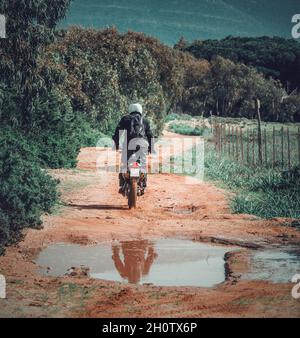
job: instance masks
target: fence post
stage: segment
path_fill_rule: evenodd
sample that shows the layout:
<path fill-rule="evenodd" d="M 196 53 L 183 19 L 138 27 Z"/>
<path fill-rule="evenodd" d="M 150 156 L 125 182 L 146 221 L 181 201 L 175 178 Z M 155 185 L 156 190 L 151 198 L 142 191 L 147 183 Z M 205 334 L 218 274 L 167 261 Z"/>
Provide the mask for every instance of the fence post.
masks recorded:
<path fill-rule="evenodd" d="M 223 147 L 222 145 L 223 150 L 223 154 L 226 155 L 226 124 L 223 124 L 223 134 L 222 132 L 223 136 Z"/>
<path fill-rule="evenodd" d="M 268 160 L 267 145 L 267 132 L 265 127 L 264 132 L 264 146 L 265 162 L 266 167 L 268 164 Z"/>
<path fill-rule="evenodd" d="M 273 129 L 273 148 L 272 150 L 273 154 L 272 158 L 273 164 L 273 168 L 275 168 L 276 162 L 276 131 L 274 126 Z"/>
<path fill-rule="evenodd" d="M 282 168 L 284 168 L 284 127 L 282 127 L 281 130 L 281 160 Z"/>
<path fill-rule="evenodd" d="M 260 105 L 260 100 L 256 99 L 255 102 L 255 106 L 257 115 L 258 125 L 258 155 L 259 163 L 261 166 L 263 162 L 262 153 L 262 141 L 261 124 L 261 118 L 260 109 L 261 103 Z"/>
<path fill-rule="evenodd" d="M 238 162 L 239 158 L 239 138 L 238 131 L 238 127 L 235 127 L 235 148 L 236 152 L 235 154 L 235 158 Z"/>
<path fill-rule="evenodd" d="M 247 129 L 247 142 L 246 140 L 247 144 L 247 151 L 246 149 L 247 153 L 247 164 L 249 164 L 249 159 L 250 161 L 249 154 L 249 129 Z"/>
<path fill-rule="evenodd" d="M 234 141 L 233 139 L 234 143 L 234 159 L 238 159 L 238 149 L 237 147 L 238 143 L 237 145 L 237 139 L 236 141 L 237 137 L 237 130 L 235 126 L 234 129 Z"/>
<path fill-rule="evenodd" d="M 220 136 L 221 134 L 221 126 L 222 125 L 218 124 L 217 129 L 218 133 L 217 131 L 217 135 L 218 151 L 218 152 L 220 156 L 221 146 L 220 142 L 221 136 Z"/>
<path fill-rule="evenodd" d="M 216 122 L 215 127 L 215 146 L 217 153 L 218 151 L 218 126 Z"/>
<path fill-rule="evenodd" d="M 255 166 L 255 146 L 256 140 L 255 129 L 253 129 L 252 134 L 252 165 Z"/>
<path fill-rule="evenodd" d="M 298 161 L 299 163 L 298 164 L 300 165 L 300 126 L 298 129 Z"/>
<path fill-rule="evenodd" d="M 234 160 L 235 156 L 235 130 L 233 125 L 232 130 L 232 157 Z"/>
<path fill-rule="evenodd" d="M 225 122 L 224 129 L 224 155 L 228 155 L 226 154 L 227 150 L 227 125 Z"/>
<path fill-rule="evenodd" d="M 244 150 L 243 135 L 243 130 L 244 129 L 240 128 L 240 136 L 241 152 L 241 160 L 244 165 Z"/>
<path fill-rule="evenodd" d="M 213 122 L 212 127 L 213 125 L 213 140 L 215 149 L 216 151 L 216 126 Z"/>
<path fill-rule="evenodd" d="M 217 142 L 217 125 L 216 122 L 214 127 L 215 133 L 215 150 L 218 151 Z"/>
<path fill-rule="evenodd" d="M 231 127 L 229 124 L 229 128 L 228 141 L 228 156 L 231 157 Z"/>
<path fill-rule="evenodd" d="M 236 144 L 237 146 L 236 139 L 236 127 L 233 127 L 233 146 L 234 150 L 233 157 L 235 160 L 237 156 L 237 151 Z"/>
<path fill-rule="evenodd" d="M 290 146 L 290 134 L 288 126 L 287 129 L 287 138 L 288 154 L 288 169 L 291 170 L 291 161 Z"/>
<path fill-rule="evenodd" d="M 235 155 L 234 149 L 235 151 L 234 146 L 234 126 L 232 126 L 231 135 L 231 147 L 232 145 L 231 153 L 231 157 L 234 158 L 234 153 Z"/>
<path fill-rule="evenodd" d="M 215 132 L 215 126 L 212 122 L 212 129 L 213 141 L 214 147 L 215 145 L 215 141 L 216 139 L 215 134 L 216 130 Z"/>
<path fill-rule="evenodd" d="M 223 151 L 223 125 L 221 122 L 220 127 L 220 152 L 222 155 Z"/>

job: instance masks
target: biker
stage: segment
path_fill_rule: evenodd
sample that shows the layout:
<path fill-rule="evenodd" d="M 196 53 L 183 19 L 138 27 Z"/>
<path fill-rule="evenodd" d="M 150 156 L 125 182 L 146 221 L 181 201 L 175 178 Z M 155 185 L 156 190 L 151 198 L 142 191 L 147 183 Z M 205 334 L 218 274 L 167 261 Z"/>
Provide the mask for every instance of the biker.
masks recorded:
<path fill-rule="evenodd" d="M 157 257 L 157 253 L 155 252 L 153 244 L 146 240 L 141 241 L 123 242 L 119 245 L 113 244 L 112 247 L 113 254 L 112 258 L 114 262 L 116 268 L 120 275 L 123 279 L 127 279 L 130 284 L 136 284 L 140 282 L 142 278 L 147 276 L 149 273 L 152 265 Z"/>
<path fill-rule="evenodd" d="M 122 160 L 121 171 L 119 174 L 119 193 L 124 195 L 124 185 L 125 181 L 123 175 L 128 169 L 128 165 L 133 162 L 138 162 L 141 167 L 141 172 L 144 173 L 145 178 L 143 182 L 142 193 L 147 186 L 147 154 L 151 152 L 153 135 L 151 130 L 149 121 L 143 116 L 143 109 L 140 103 L 136 103 L 129 106 L 129 114 L 123 117 L 122 118 L 116 128 L 113 138 L 115 144 L 116 150 L 119 150 L 120 140 L 124 135 L 124 141 L 122 147 Z"/>

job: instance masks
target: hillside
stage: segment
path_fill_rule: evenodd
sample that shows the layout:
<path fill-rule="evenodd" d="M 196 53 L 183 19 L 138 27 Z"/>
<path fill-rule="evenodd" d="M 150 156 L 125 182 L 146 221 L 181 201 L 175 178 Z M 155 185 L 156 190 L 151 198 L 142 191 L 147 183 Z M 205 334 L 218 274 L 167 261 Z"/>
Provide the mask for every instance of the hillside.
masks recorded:
<path fill-rule="evenodd" d="M 182 40 L 176 47 L 183 51 L 188 52 L 200 59 L 207 59 L 209 61 L 218 55 L 230 60 L 255 67 L 268 77 L 272 77 L 280 80 L 285 87 L 289 90 L 300 88 L 300 44 L 295 40 L 276 37 L 259 37 L 255 38 L 251 37 L 235 37 L 229 36 L 221 40 L 199 40 L 189 43 Z"/>
<path fill-rule="evenodd" d="M 133 30 L 142 32 L 158 38 L 169 45 L 175 44 L 182 35 L 189 40 L 200 39 L 220 39 L 229 35 L 240 36 L 247 36 L 276 35 L 286 37 L 290 37 L 292 15 L 298 12 L 298 0 L 288 0 L 283 3 L 281 0 L 274 0 L 271 7 L 269 0 L 256 1 L 218 0 L 188 0 L 184 1 L 172 0 L 165 1 L 153 0 L 130 0 L 126 1 L 118 0 L 74 0 L 63 26 L 78 25 L 86 27 L 101 28 L 114 25 L 121 31 Z"/>

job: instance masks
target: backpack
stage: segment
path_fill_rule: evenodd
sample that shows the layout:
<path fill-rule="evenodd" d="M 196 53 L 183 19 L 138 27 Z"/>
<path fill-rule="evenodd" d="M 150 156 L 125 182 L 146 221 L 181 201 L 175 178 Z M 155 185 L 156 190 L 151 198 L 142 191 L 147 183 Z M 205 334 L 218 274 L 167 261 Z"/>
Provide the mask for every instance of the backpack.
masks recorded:
<path fill-rule="evenodd" d="M 133 114 L 135 115 L 130 115 L 131 118 L 130 123 L 130 128 L 129 135 L 130 139 L 139 138 L 145 138 L 145 128 L 143 120 L 143 117 L 139 114 Z"/>

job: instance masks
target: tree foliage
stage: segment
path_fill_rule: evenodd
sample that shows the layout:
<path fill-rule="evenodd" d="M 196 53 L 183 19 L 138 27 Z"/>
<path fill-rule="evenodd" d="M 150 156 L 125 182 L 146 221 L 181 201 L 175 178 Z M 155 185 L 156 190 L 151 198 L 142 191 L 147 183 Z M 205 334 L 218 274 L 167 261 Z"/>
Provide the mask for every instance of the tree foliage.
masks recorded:
<path fill-rule="evenodd" d="M 189 61 L 184 63 L 186 72 L 184 86 L 184 91 L 181 100 L 178 104 L 178 109 L 185 113 L 208 116 L 212 114 L 227 117 L 240 117 L 255 118 L 255 112 L 253 108 L 253 101 L 257 98 L 261 100 L 262 104 L 262 118 L 266 121 L 291 121 L 295 116 L 297 109 L 295 109 L 289 113 L 284 109 L 282 98 L 287 95 L 280 82 L 272 79 L 265 79 L 263 75 L 254 68 L 219 57 L 216 57 L 209 62 L 203 59 L 195 60 L 190 56 Z"/>
<path fill-rule="evenodd" d="M 41 214 L 50 212 L 53 205 L 57 202 L 58 196 L 56 189 L 57 182 L 39 168 L 36 158 L 36 147 L 30 143 L 18 133 L 11 129 L 6 127 L 1 127 L 0 130 L 0 255 L 3 251 L 3 246 L 14 243 L 22 238 L 22 229 L 26 227 L 37 227 L 41 226 Z"/>
<path fill-rule="evenodd" d="M 143 104 L 145 112 L 158 136 L 162 131 L 166 117 L 170 112 L 185 113 L 193 115 L 217 115 L 235 117 L 253 117 L 252 101 L 254 97 L 262 100 L 262 118 L 267 121 L 300 121 L 300 96 L 288 96 L 277 78 L 285 84 L 289 81 L 292 86 L 298 86 L 300 70 L 298 47 L 290 41 L 274 38 L 248 39 L 230 38 L 220 41 L 207 41 L 190 44 L 182 40 L 173 48 L 164 45 L 157 40 L 140 33 L 128 32 L 122 35 L 114 28 L 99 30 L 74 27 L 67 30 L 55 31 L 56 23 L 64 16 L 70 0 L 0 0 L 0 13 L 7 16 L 7 39 L 0 39 L 0 152 L 0 246 L 12 243 L 20 238 L 24 227 L 41 225 L 40 217 L 43 212 L 49 212 L 57 199 L 56 184 L 45 172 L 45 168 L 74 167 L 80 147 L 84 145 L 94 146 L 99 136 L 112 133 L 121 116 L 127 113 L 129 104 L 137 101 Z"/>
<path fill-rule="evenodd" d="M 190 53 L 198 58 L 210 61 L 217 56 L 221 56 L 234 62 L 241 63 L 254 67 L 261 72 L 267 77 L 271 77 L 275 79 L 279 79 L 288 91 L 295 88 L 300 89 L 300 45 L 295 39 L 286 39 L 278 37 L 234 37 L 230 36 L 221 40 L 200 40 L 189 43 L 182 39 L 178 42 L 175 48 Z"/>
<path fill-rule="evenodd" d="M 164 118 L 173 106 L 180 94 L 183 73 L 177 51 L 165 46 L 158 41 L 148 37 L 143 34 L 130 32 L 123 34 L 118 33 L 116 29 L 112 28 L 101 31 L 74 27 L 69 30 L 60 32 L 61 37 L 45 51 L 45 55 L 40 65 L 42 75 L 49 79 L 55 78 L 57 87 L 71 98 L 73 110 L 84 114 L 94 126 L 105 132 L 111 132 L 117 123 L 121 115 L 126 114 L 129 103 L 139 101 L 143 104 L 147 115 L 159 133 L 162 129 Z"/>
<path fill-rule="evenodd" d="M 7 39 L 0 39 L 0 71 L 2 76 L 1 80 L 10 86 L 16 87 L 19 96 L 19 100 L 18 104 L 22 106 L 23 113 L 21 121 L 23 129 L 30 129 L 31 117 L 32 103 L 35 96 L 43 85 L 43 79 L 38 76 L 37 71 L 37 63 L 43 47 L 53 41 L 54 34 L 54 30 L 58 21 L 63 18 L 71 0 L 54 0 L 50 1 L 46 0 L 0 0 L 0 13 L 6 16 L 6 27 Z"/>
<path fill-rule="evenodd" d="M 27 227 L 36 227 L 41 225 L 41 213 L 49 212 L 57 200 L 56 182 L 40 168 L 43 147 L 47 142 L 44 137 L 60 125 L 58 118 L 55 114 L 61 114 L 61 120 L 65 122 L 65 110 L 63 104 L 61 112 L 57 107 L 58 99 L 53 111 L 50 107 L 51 100 L 46 104 L 45 111 L 51 118 L 42 122 L 39 103 L 41 96 L 51 95 L 38 71 L 38 60 L 45 45 L 53 41 L 55 25 L 64 15 L 70 0 L 55 0 L 51 1 L 43 0 L 0 0 L 0 13 L 6 15 L 6 26 L 7 39 L 0 39 L 0 70 L 1 74 L 0 89 L 0 250 L 2 254 L 4 246 L 15 242 L 22 237 L 22 228 Z M 41 127 L 44 122 L 45 128 Z M 39 136 L 34 139 L 35 134 Z M 56 130 L 56 135 L 60 134 Z M 50 137 L 55 137 L 53 133 Z"/>

